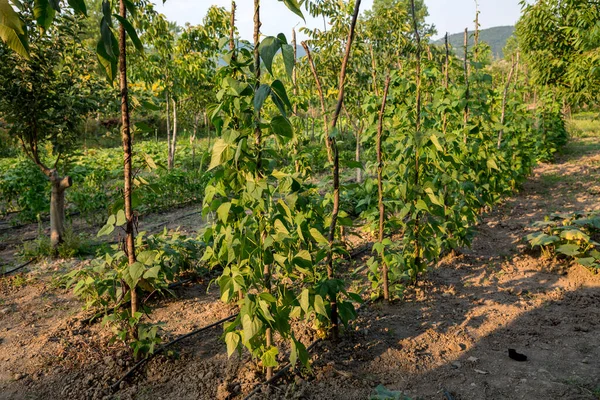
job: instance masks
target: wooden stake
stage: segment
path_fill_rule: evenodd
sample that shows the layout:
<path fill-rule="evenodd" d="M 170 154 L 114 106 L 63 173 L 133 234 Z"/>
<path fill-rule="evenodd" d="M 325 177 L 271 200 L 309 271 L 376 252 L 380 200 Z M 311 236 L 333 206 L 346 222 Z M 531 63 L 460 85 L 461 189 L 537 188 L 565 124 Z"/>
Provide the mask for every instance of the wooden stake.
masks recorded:
<path fill-rule="evenodd" d="M 445 55 L 444 78 L 444 87 L 448 92 L 449 84 L 449 51 L 448 32 L 445 35 Z M 447 131 L 447 112 L 444 111 L 443 115 L 442 128 L 443 134 L 446 135 Z"/>
<path fill-rule="evenodd" d="M 421 121 L 421 38 L 418 30 L 418 26 L 416 16 L 414 0 L 411 0 L 412 17 L 413 21 L 413 26 L 417 44 L 416 49 L 416 106 L 415 129 L 415 138 L 420 137 Z M 419 212 L 415 218 L 414 237 L 415 235 L 415 264 L 418 268 L 421 262 L 419 233 L 420 227 L 420 217 Z M 417 142 L 415 139 L 415 187 L 419 186 L 420 150 Z M 418 270 L 416 271 L 415 281 L 417 278 Z"/>
<path fill-rule="evenodd" d="M 134 230 L 134 217 L 132 203 L 132 141 L 130 127 L 130 118 L 128 94 L 126 43 L 126 31 L 124 25 L 120 23 L 119 32 L 119 64 L 121 103 L 122 131 L 122 140 L 124 159 L 124 204 L 126 220 L 126 244 L 125 248 L 130 266 L 136 262 Z M 136 287 L 129 288 L 131 301 L 131 317 L 134 318 L 138 311 L 138 301 Z M 119 8 L 121 17 L 126 19 L 126 9 L 125 0 L 120 0 Z M 136 327 L 132 327 L 131 332 L 132 337 L 137 338 L 137 331 Z"/>
<path fill-rule="evenodd" d="M 507 99 L 511 81 L 515 70 L 516 64 L 515 60 L 513 55 L 512 65 L 504 88 L 502 103 L 501 117 L 500 124 L 504 126 L 506 114 L 506 107 Z M 500 149 L 503 136 L 503 128 L 498 132 L 498 137 L 497 148 Z"/>
<path fill-rule="evenodd" d="M 464 73 L 466 90 L 465 95 L 465 103 L 463 120 L 464 132 L 464 143 L 467 144 L 468 132 L 469 106 L 470 89 L 469 84 L 469 74 L 468 51 L 468 28 L 465 28 L 464 35 Z"/>
<path fill-rule="evenodd" d="M 379 113 L 377 137 L 377 159 L 378 165 L 377 169 L 378 185 L 379 221 L 379 230 L 378 239 L 379 243 L 383 243 L 384 233 L 385 209 L 383 189 L 383 169 L 382 146 L 383 123 L 386 105 L 391 78 L 388 71 L 385 83 L 382 105 Z M 388 267 L 383 256 L 381 259 L 384 296 L 385 301 L 390 301 L 389 290 L 389 286 Z"/>
<path fill-rule="evenodd" d="M 325 135 L 325 141 L 328 159 L 331 164 L 333 161 L 333 152 L 331 148 L 331 144 L 329 140 L 329 127 L 326 110 L 324 93 L 322 87 L 312 56 L 311 52 L 306 42 L 302 41 L 301 44 L 305 50 L 313 76 L 315 80 L 320 101 L 324 127 Z M 313 130 L 314 128 L 314 118 L 313 120 Z"/>

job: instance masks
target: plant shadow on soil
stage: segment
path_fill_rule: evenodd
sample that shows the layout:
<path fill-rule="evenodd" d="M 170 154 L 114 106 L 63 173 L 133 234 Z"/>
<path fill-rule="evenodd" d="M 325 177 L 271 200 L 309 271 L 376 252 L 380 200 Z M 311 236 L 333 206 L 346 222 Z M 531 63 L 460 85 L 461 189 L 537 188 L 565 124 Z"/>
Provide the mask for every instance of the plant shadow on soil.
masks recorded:
<path fill-rule="evenodd" d="M 600 286 L 565 290 L 560 281 L 565 278 L 553 272 L 529 270 L 524 278 L 502 280 L 495 277 L 496 272 L 481 268 L 478 278 L 486 287 L 465 286 L 459 270 L 464 266 L 440 269 L 409 296 L 404 304 L 379 305 L 363 313 L 345 340 L 332 350 L 322 348 L 315 366 L 317 379 L 298 383 L 291 396 L 280 396 L 272 392 L 262 398 L 353 399 L 367 399 L 375 386 L 382 383 L 389 389 L 398 390 L 414 399 L 444 399 L 444 389 L 457 399 L 595 399 L 600 382 L 597 372 L 600 367 L 600 337 L 597 331 L 600 314 L 596 307 L 600 302 Z M 526 363 L 518 363 L 508 357 L 508 348 L 514 348 L 530 357 Z M 585 280 L 587 272 L 575 267 L 570 274 Z M 516 262 L 528 264 L 529 260 L 520 260 Z"/>

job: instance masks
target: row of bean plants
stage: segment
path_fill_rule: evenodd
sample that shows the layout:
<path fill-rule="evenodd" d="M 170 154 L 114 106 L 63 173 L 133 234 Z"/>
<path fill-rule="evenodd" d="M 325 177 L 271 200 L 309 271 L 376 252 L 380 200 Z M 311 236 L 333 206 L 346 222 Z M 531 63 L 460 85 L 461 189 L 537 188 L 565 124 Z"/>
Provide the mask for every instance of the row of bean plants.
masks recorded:
<path fill-rule="evenodd" d="M 321 8 L 309 2 L 306 8 L 314 16 L 325 15 L 333 21 L 329 31 L 307 31 L 311 38 L 306 44 L 308 56 L 295 63 L 294 48 L 283 34 L 260 39 L 260 3 L 255 0 L 255 41 L 227 52 L 228 66 L 219 69 L 220 89 L 211 119 L 220 134 L 212 149 L 211 178 L 204 200 L 204 214 L 215 213 L 214 223 L 205 233 L 207 249 L 203 259 L 223 272 L 218 280 L 222 301 L 238 303 L 241 311 L 237 319 L 226 326 L 224 337 L 230 354 L 244 347 L 267 368 L 267 377 L 278 364 L 281 342 L 276 343 L 273 334 L 289 343 L 289 360 L 308 362 L 305 346 L 294 335 L 291 322 L 301 320 L 335 338 L 339 319 L 345 325 L 357 315 L 354 306 L 361 296 L 347 291 L 347 282 L 336 277 L 345 253 L 342 230 L 379 231 L 373 257 L 368 263 L 374 298 L 382 294 L 388 301 L 400 295 L 405 286 L 413 283 L 445 253 L 470 244 L 481 214 L 518 188 L 538 160 L 549 158 L 566 136 L 560 110 L 542 87 L 534 105 L 527 95 L 532 92 L 516 56 L 493 71 L 489 47 L 481 42 L 461 55 L 462 50 L 429 45 L 413 4 L 397 3 L 398 10 L 377 10 L 360 18 L 354 43 L 354 17 L 360 2 L 332 4 Z M 323 167 L 312 161 L 316 139 L 305 130 L 307 113 L 318 114 L 321 148 L 327 164 Z M 343 108 L 350 122 L 356 120 L 354 135 L 343 135 L 335 124 Z M 353 198 L 363 202 L 359 218 L 349 218 L 356 210 L 345 209 L 339 198 Z M 343 166 L 361 169 L 360 186 L 355 183 Z M 388 31 L 380 26 L 386 18 L 378 13 L 395 13 Z M 355 158 L 347 150 L 351 141 L 364 152 Z M 302 13 L 296 2 L 285 2 L 294 13 Z M 354 52 L 342 53 L 353 44 Z"/>

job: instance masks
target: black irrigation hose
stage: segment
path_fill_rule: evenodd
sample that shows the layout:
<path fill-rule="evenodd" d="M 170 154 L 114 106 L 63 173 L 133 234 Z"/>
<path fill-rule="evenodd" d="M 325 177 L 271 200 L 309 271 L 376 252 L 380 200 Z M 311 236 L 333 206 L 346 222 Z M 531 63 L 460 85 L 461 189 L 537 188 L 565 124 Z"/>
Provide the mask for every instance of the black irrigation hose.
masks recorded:
<path fill-rule="evenodd" d="M 35 258 L 30 260 L 26 263 L 10 271 L 5 272 L 0 275 L 0 277 L 4 277 L 33 263 L 36 259 Z M 23 225 L 14 227 L 6 228 L 0 228 L 0 231 L 4 230 L 17 229 L 17 228 L 29 226 L 30 225 Z M 187 214 L 179 218 L 181 219 L 186 218 L 194 215 L 202 213 L 198 211 L 193 213 Z M 169 221 L 161 224 L 156 227 L 158 228 L 162 227 L 170 223 Z M 117 244 L 118 241 L 114 242 L 108 242 L 108 244 Z M 181 282 L 175 286 L 177 286 L 187 282 Z M 36 239 L 27 239 L 24 241 L 30 241 Z M 80 213 L 78 212 L 72 214 L 75 215 Z"/>
<path fill-rule="evenodd" d="M 229 321 L 238 317 L 238 313 L 236 313 L 212 324 L 188 333 L 162 346 L 154 353 L 135 364 L 130 370 L 111 386 L 111 391 L 115 392 L 119 387 L 122 382 L 132 375 L 142 366 L 155 356 L 163 352 L 167 348 L 185 339 L 200 333 L 204 331 Z M 255 388 L 245 399 L 248 399 L 259 391 L 262 386 L 270 384 L 285 374 L 291 366 L 291 363 L 289 363 L 275 374 L 272 378 L 265 382 L 259 383 Z M 349 258 L 353 258 L 367 251 L 371 248 L 370 244 L 366 244 L 349 255 Z M 322 339 L 318 339 L 307 348 L 307 352 L 310 352 Z M 367 301 L 360 306 L 357 310 L 358 313 L 369 301 Z"/>
<path fill-rule="evenodd" d="M 160 354 L 169 347 L 185 339 L 217 326 L 236 318 L 239 315 L 236 313 L 212 324 L 188 333 L 160 347 L 156 352 L 149 356 L 143 359 L 134 365 L 130 370 L 111 386 L 111 391 L 116 391 L 119 387 L 122 382 L 129 377 L 135 373 L 139 368 L 145 364 L 154 357 L 159 354 Z"/>
<path fill-rule="evenodd" d="M 350 253 L 348 257 L 349 259 L 353 259 L 372 249 L 373 245 L 373 243 L 368 243 L 356 249 L 351 253 Z"/>
<path fill-rule="evenodd" d="M 0 277 L 2 277 L 6 276 L 23 268 L 29 265 L 35 261 L 36 259 L 34 258 L 30 260 L 22 265 L 19 266 L 9 271 L 5 272 L 0 275 Z"/>
<path fill-rule="evenodd" d="M 0 226 L 0 232 L 18 229 L 24 228 L 35 224 L 39 224 L 40 221 L 33 221 L 35 222 L 25 223 L 18 225 L 13 226 L 3 227 Z M 80 211 L 76 211 L 65 216 L 69 218 L 80 215 L 81 213 Z M 47 222 L 50 220 L 49 216 L 45 216 L 44 218 L 41 218 L 41 222 Z M 14 212 L 17 213 L 21 213 L 19 212 Z"/>

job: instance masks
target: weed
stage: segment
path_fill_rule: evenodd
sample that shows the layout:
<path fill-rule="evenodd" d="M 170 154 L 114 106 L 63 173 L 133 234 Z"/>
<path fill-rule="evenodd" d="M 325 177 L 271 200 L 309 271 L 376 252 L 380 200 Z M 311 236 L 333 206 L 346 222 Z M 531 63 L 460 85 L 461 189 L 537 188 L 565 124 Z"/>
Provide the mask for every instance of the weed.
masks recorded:
<path fill-rule="evenodd" d="M 13 289 L 19 289 L 25 286 L 29 283 L 33 282 L 33 278 L 28 278 L 23 274 L 18 274 L 16 275 L 10 279 L 9 284 Z"/>
<path fill-rule="evenodd" d="M 67 227 L 63 236 L 63 242 L 58 246 L 56 250 L 52 249 L 50 238 L 44 234 L 40 224 L 37 238 L 32 241 L 24 242 L 19 252 L 21 258 L 27 260 L 34 259 L 38 260 L 42 258 L 54 257 L 58 257 L 62 259 L 69 259 L 78 256 L 93 255 L 93 248 L 90 242 L 84 238 L 83 234 L 75 234 L 71 226 Z"/>
<path fill-rule="evenodd" d="M 600 245 L 597 241 L 600 235 L 600 214 L 591 212 L 576 212 L 574 213 L 556 213 L 546 217 L 543 221 L 533 222 L 533 227 L 540 228 L 538 232 L 527 235 L 526 239 L 532 248 L 540 248 L 543 256 L 547 258 L 557 257 L 563 259 L 572 260 L 594 272 L 598 272 L 600 268 Z"/>

